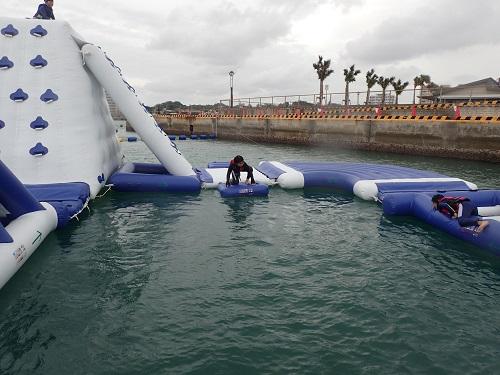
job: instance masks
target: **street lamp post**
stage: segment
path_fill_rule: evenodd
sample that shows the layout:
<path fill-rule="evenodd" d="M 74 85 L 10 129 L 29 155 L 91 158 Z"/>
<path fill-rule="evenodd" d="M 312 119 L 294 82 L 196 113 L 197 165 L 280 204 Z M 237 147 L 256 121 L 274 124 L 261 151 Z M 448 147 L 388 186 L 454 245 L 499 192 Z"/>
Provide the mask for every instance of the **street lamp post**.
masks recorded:
<path fill-rule="evenodd" d="M 230 79 L 230 108 L 233 108 L 233 77 L 235 73 L 234 71 L 230 71 L 229 73 Z"/>

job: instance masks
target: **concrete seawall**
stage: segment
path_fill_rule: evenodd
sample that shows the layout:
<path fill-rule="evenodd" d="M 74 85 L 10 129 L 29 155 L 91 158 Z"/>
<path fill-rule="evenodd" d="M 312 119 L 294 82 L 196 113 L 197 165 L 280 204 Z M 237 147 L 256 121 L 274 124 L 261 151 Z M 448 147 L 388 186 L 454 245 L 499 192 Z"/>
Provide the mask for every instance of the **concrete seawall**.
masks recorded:
<path fill-rule="evenodd" d="M 190 134 L 190 125 L 193 125 L 193 134 L 207 134 L 216 133 L 220 139 L 274 143 L 329 146 L 406 154 L 435 156 L 495 162 L 500 162 L 500 121 L 430 120 L 398 119 L 394 120 L 378 119 L 343 119 L 319 118 L 313 119 L 265 118 L 207 118 L 193 117 L 189 118 L 157 117 L 158 124 L 169 134 Z"/>

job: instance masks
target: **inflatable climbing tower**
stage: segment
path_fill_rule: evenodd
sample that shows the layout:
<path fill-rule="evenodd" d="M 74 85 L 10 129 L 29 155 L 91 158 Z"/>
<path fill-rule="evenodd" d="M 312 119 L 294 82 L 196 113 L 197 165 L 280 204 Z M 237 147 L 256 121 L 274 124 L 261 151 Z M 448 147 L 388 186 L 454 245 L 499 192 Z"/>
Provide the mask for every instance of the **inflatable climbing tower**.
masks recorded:
<path fill-rule="evenodd" d="M 67 23 L 58 21 L 26 20 L 0 18 L 0 158 L 24 184 L 42 184 L 72 182 L 83 182 L 89 185 L 91 197 L 95 197 L 109 175 L 120 166 L 122 158 L 103 88 L 83 64 L 81 48 L 85 43 Z"/>

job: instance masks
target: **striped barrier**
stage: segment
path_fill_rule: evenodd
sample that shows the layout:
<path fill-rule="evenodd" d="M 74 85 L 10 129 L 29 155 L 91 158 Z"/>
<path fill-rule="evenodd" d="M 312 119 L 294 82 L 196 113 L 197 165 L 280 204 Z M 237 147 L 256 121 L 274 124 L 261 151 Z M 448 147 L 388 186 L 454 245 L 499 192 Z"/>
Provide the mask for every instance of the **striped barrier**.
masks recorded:
<path fill-rule="evenodd" d="M 246 115 L 242 116 L 230 115 L 214 116 L 209 118 L 230 119 L 246 119 L 263 120 L 267 119 L 280 120 L 299 120 L 303 119 L 326 120 L 377 120 L 407 120 L 430 121 L 455 121 L 453 120 L 466 121 L 496 122 L 500 121 L 500 116 L 464 116 L 452 117 L 444 115 L 423 115 L 417 116 L 395 115 L 381 115 L 377 116 L 363 115 L 342 115 L 320 114 L 305 114 L 301 115 L 295 114 L 289 115 Z M 174 117 L 179 118 L 184 119 L 181 117 Z"/>

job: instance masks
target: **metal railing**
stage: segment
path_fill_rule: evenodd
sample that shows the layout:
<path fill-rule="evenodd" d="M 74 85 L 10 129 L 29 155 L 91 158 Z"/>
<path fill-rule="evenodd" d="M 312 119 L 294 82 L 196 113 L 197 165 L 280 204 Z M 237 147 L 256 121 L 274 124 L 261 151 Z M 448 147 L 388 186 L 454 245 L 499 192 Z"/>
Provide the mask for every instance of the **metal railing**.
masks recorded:
<path fill-rule="evenodd" d="M 396 104 L 396 94 L 395 90 L 387 88 L 384 99 L 382 90 L 370 90 L 369 97 L 367 101 L 367 91 L 356 91 L 350 92 L 348 98 L 346 107 L 345 92 L 324 93 L 321 101 L 319 94 L 298 94 L 286 95 L 264 96 L 241 98 L 233 98 L 233 106 L 231 109 L 230 99 L 226 99 L 220 100 L 219 112 L 224 113 L 229 113 L 245 111 L 254 113 L 260 111 L 266 113 L 270 111 L 286 114 L 292 112 L 325 111 L 336 110 L 348 107 L 367 106 L 375 107 L 392 105 Z M 398 104 L 412 104 L 414 92 L 413 88 L 404 90 L 398 96 Z M 416 104 L 425 104 L 432 103 L 432 101 L 419 98 L 421 90 L 417 89 L 415 93 Z"/>

